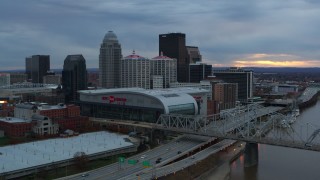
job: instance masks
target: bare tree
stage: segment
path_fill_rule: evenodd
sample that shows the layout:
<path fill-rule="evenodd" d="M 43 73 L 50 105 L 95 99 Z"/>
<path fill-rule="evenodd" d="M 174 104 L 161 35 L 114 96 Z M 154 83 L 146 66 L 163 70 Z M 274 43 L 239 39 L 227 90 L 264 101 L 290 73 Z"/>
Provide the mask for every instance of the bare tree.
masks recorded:
<path fill-rule="evenodd" d="M 84 170 L 87 166 L 88 161 L 89 161 L 88 157 L 85 152 L 76 152 L 73 157 L 74 159 L 74 163 L 77 168 L 81 170 Z"/>

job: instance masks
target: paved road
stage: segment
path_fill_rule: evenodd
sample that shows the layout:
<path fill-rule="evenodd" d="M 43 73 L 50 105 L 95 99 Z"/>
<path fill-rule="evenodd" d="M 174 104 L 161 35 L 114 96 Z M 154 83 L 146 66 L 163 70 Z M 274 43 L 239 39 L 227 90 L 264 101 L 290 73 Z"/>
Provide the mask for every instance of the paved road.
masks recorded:
<path fill-rule="evenodd" d="M 102 180 L 107 178 L 109 180 L 115 179 L 119 179 L 127 176 L 131 174 L 135 174 L 145 169 L 142 164 L 142 161 L 148 161 L 152 164 L 156 164 L 156 161 L 158 158 L 162 158 L 161 162 L 162 161 L 159 165 L 169 161 L 171 161 L 198 147 L 198 146 L 203 145 L 206 141 L 210 139 L 209 137 L 200 137 L 189 135 L 185 135 L 185 136 L 162 146 L 156 148 L 140 154 L 131 157 L 126 160 L 140 160 L 136 165 L 131 165 L 127 163 L 121 163 L 121 166 L 119 165 L 120 163 L 116 163 L 97 169 L 92 171 L 71 176 L 60 179 L 66 180 L 91 179 L 100 179 Z M 89 174 L 85 177 L 80 176 L 83 174 Z M 182 153 L 178 154 L 178 152 L 179 151 Z M 143 159 L 142 156 L 146 156 Z"/>
<path fill-rule="evenodd" d="M 220 142 L 195 154 L 195 155 L 189 157 L 177 162 L 167 165 L 168 166 L 158 167 L 156 164 L 153 168 L 149 168 L 142 171 L 138 173 L 134 174 L 121 178 L 121 180 L 142 179 L 140 180 L 148 179 L 152 179 L 152 178 L 164 176 L 178 171 L 188 167 L 204 159 L 213 154 L 218 152 L 223 149 L 231 145 L 237 141 L 231 140 L 224 140 Z"/>

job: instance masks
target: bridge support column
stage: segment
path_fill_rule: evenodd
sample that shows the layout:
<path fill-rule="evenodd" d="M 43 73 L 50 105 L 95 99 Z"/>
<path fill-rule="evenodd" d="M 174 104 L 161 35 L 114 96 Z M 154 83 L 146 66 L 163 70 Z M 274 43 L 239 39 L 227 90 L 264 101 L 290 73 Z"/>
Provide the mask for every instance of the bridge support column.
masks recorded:
<path fill-rule="evenodd" d="M 256 143 L 246 143 L 244 157 L 244 166 L 246 167 L 250 167 L 254 166 L 258 164 L 258 144 Z"/>

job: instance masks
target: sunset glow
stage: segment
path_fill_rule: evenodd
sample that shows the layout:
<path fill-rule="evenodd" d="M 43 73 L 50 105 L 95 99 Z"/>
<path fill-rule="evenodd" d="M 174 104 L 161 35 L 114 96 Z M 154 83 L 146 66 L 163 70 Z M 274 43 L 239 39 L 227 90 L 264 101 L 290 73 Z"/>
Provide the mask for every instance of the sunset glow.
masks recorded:
<path fill-rule="evenodd" d="M 234 66 L 241 67 L 319 67 L 320 65 L 320 60 L 308 60 L 304 59 L 301 57 L 293 55 L 287 54 L 266 54 L 260 53 L 258 54 L 249 54 L 246 56 L 240 59 L 234 60 L 232 65 Z"/>
<path fill-rule="evenodd" d="M 277 61 L 265 60 L 251 61 L 247 61 L 244 60 L 240 61 L 235 61 L 235 66 L 242 67 L 248 67 L 252 66 L 263 67 L 308 67 L 312 66 L 312 63 L 315 66 L 320 63 L 319 61 L 317 62 L 310 61 L 312 62 L 304 61 Z"/>

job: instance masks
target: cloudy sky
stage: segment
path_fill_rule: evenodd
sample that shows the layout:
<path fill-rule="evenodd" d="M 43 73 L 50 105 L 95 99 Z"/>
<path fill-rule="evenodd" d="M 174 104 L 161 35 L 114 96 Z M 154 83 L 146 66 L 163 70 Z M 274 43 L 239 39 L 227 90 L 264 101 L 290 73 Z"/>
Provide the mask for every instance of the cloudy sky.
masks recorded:
<path fill-rule="evenodd" d="M 186 34 L 187 45 L 198 46 L 203 57 L 203 61 L 214 66 L 251 66 L 320 67 L 320 0 L 202 0 L 198 1 L 190 0 L 160 0 L 156 1 L 144 0 L 13 0 L 0 0 L 0 70 L 24 69 L 25 57 L 36 54 L 47 54 L 51 56 L 51 68 L 62 68 L 64 59 L 69 54 L 83 54 L 87 62 L 87 67 L 98 67 L 98 58 L 100 45 L 105 34 L 111 29 L 115 32 L 122 46 L 124 56 L 131 54 L 133 48 L 139 55 L 151 58 L 158 54 L 158 34 L 173 32 L 181 32 Z"/>

